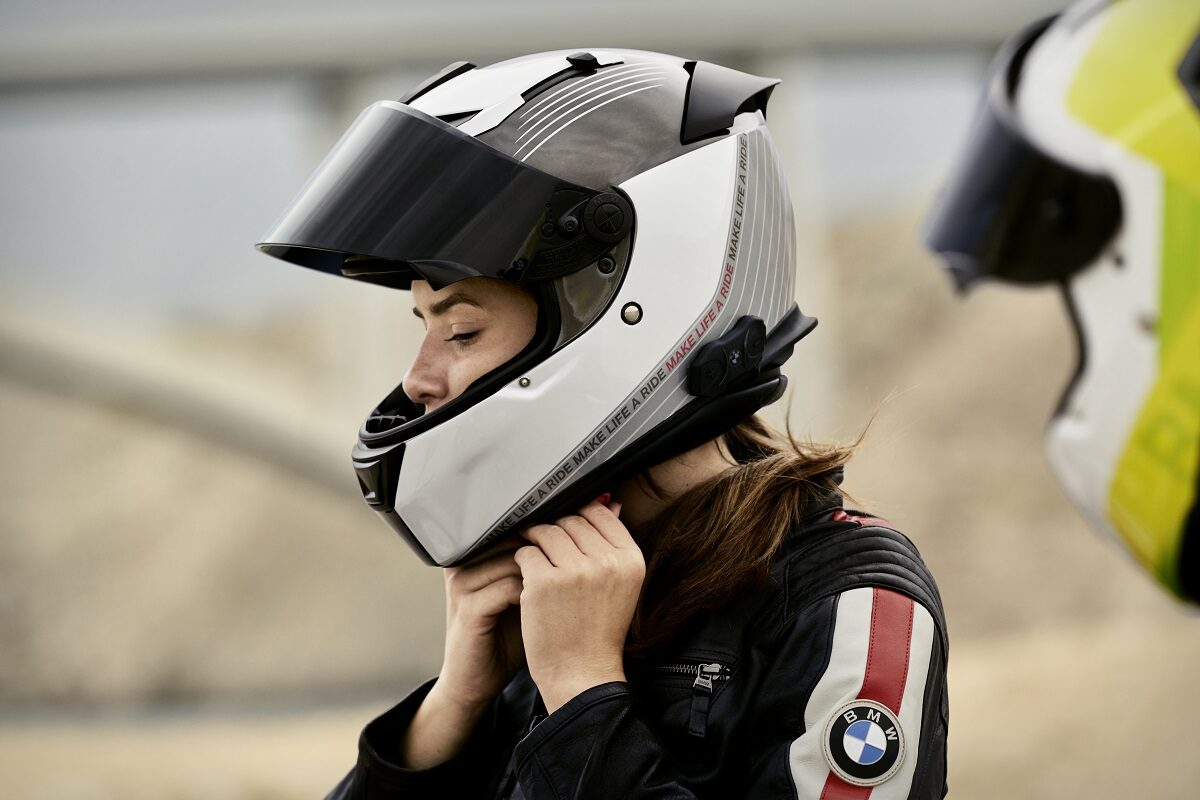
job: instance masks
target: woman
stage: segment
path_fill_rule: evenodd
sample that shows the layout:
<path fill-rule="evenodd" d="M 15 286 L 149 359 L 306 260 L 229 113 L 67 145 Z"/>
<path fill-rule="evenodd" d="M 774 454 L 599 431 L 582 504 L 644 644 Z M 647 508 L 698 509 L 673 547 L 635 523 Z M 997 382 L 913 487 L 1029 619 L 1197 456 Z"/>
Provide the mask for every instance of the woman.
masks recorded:
<path fill-rule="evenodd" d="M 445 567 L 448 630 L 441 674 L 364 729 L 358 764 L 331 797 L 940 797 L 945 793 L 945 627 L 936 588 L 911 543 L 880 521 L 842 510 L 838 485 L 848 450 L 806 450 L 772 435 L 752 413 L 782 394 L 781 364 L 815 324 L 793 302 L 794 246 L 790 205 L 763 114 L 773 81 L 707 64 L 638 51 L 539 54 L 481 69 L 454 64 L 398 103 L 380 102 L 362 114 L 259 248 L 305 266 L 409 290 L 426 337 L 404 380 L 365 422 L 353 457 L 365 498 L 425 561 Z"/>

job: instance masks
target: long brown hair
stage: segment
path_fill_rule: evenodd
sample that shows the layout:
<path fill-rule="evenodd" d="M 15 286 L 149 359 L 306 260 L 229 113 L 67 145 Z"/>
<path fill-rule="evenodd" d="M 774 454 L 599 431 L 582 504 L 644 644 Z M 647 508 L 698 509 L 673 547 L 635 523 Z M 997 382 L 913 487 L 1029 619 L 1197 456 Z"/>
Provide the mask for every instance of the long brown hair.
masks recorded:
<path fill-rule="evenodd" d="M 719 608 L 765 582 L 771 562 L 785 535 L 796 525 L 819 494 L 839 492 L 838 471 L 849 459 L 858 442 L 845 446 L 800 443 L 789 432 L 775 431 L 754 415 L 723 435 L 723 444 L 736 463 L 723 472 L 677 496 L 660 514 L 633 532 L 645 554 L 647 571 L 642 593 L 627 642 L 626 655 L 635 661 L 651 658 L 689 629 L 706 612 Z M 662 494 L 647 475 L 642 476 L 651 491 Z"/>

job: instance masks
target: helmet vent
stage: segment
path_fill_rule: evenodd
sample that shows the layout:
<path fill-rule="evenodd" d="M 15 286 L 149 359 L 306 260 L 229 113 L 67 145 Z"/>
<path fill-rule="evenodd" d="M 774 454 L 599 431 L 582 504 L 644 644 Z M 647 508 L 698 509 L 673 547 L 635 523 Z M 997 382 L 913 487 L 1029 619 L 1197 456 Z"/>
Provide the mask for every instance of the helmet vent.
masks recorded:
<path fill-rule="evenodd" d="M 521 96 L 523 102 L 527 102 L 564 81 L 593 74 L 603 66 L 611 66 L 611 64 L 601 65 L 596 56 L 588 52 L 577 52 L 567 57 L 569 66 L 549 76 L 523 92 Z"/>
<path fill-rule="evenodd" d="M 448 124 L 458 127 L 476 116 L 480 112 L 477 110 L 441 115 L 436 118 Z"/>
<path fill-rule="evenodd" d="M 365 431 L 370 434 L 379 434 L 388 432 L 405 424 L 409 420 L 405 416 L 399 415 L 373 414 L 365 421 Z"/>
<path fill-rule="evenodd" d="M 422 95 L 442 84 L 466 72 L 476 69 L 476 65 L 465 61 L 459 61 L 451 64 L 419 84 L 398 100 L 402 103 L 410 104 Z"/>

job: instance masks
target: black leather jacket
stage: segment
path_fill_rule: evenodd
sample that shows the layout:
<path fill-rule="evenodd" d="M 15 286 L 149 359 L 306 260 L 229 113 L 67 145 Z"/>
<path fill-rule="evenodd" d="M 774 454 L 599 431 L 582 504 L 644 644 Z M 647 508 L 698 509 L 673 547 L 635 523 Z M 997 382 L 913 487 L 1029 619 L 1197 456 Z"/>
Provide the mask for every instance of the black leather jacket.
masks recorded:
<path fill-rule="evenodd" d="M 833 496 L 787 538 L 764 588 L 714 615 L 664 662 L 630 675 L 628 683 L 608 683 L 585 691 L 548 716 L 528 672 L 519 673 L 498 698 L 460 755 L 428 771 L 398 767 L 398 742 L 433 681 L 425 684 L 363 730 L 357 767 L 328 795 L 335 800 L 395 798 L 520 798 L 527 800 L 682 798 L 820 798 L 828 800 L 944 797 L 948 714 L 945 621 L 937 588 L 911 541 L 879 520 L 844 511 Z"/>

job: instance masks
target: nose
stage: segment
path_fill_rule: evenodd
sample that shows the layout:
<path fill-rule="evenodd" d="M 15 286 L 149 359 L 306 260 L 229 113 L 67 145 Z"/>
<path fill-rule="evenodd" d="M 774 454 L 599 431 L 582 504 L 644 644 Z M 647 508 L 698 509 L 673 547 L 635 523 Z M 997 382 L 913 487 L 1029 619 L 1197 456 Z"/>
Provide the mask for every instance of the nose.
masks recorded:
<path fill-rule="evenodd" d="M 425 337 L 415 359 L 409 368 L 402 382 L 405 394 L 415 403 L 425 406 L 427 412 L 447 401 L 448 385 L 445 372 L 437 353 L 437 342 L 431 341 L 431 337 Z"/>

